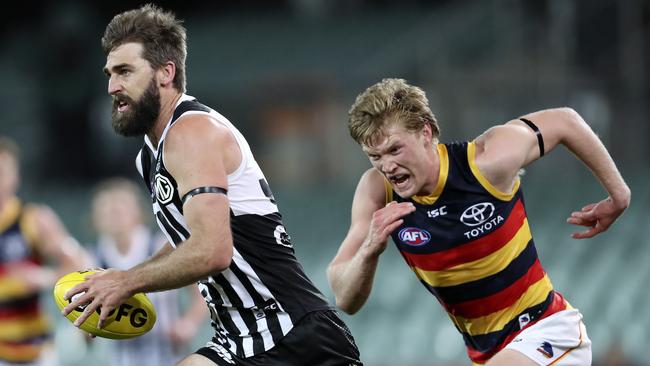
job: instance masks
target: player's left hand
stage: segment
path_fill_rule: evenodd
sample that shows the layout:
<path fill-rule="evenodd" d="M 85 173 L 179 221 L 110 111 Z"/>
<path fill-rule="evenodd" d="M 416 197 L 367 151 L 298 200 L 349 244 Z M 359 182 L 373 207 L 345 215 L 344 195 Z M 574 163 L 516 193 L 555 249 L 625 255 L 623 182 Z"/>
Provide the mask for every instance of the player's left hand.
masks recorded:
<path fill-rule="evenodd" d="M 185 318 L 181 318 L 175 322 L 172 327 L 168 330 L 167 334 L 174 347 L 179 350 L 190 342 L 195 336 L 198 330 L 198 325 L 194 322 Z"/>
<path fill-rule="evenodd" d="M 111 311 L 115 309 L 133 294 L 129 289 L 129 279 L 126 271 L 113 269 L 109 269 L 87 277 L 85 281 L 74 287 L 67 292 L 64 297 L 65 300 L 74 299 L 62 311 L 63 315 L 68 315 L 75 307 L 80 307 L 84 308 L 83 313 L 75 320 L 74 325 L 78 327 L 95 311 L 99 311 L 99 317 L 98 328 L 102 328 Z"/>
<path fill-rule="evenodd" d="M 583 207 L 580 211 L 572 212 L 570 217 L 567 219 L 567 223 L 586 227 L 589 229 L 582 231 L 573 233 L 572 238 L 579 239 L 590 238 L 608 229 L 625 210 L 627 206 L 616 205 L 612 199 L 609 197 L 597 203 L 593 203 Z"/>
<path fill-rule="evenodd" d="M 6 274 L 8 278 L 12 278 L 21 282 L 30 292 L 35 291 L 39 291 L 43 289 L 48 288 L 56 282 L 57 277 L 57 273 L 52 269 L 29 262 L 18 262 L 20 263 L 9 264 L 5 266 Z"/>

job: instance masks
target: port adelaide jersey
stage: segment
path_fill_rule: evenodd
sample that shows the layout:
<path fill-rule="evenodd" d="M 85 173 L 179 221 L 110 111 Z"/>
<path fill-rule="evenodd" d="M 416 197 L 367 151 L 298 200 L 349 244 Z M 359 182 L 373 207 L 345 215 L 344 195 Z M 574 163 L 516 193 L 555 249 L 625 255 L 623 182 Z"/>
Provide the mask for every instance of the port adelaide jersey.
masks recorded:
<path fill-rule="evenodd" d="M 517 182 L 510 193 L 503 193 L 491 185 L 479 171 L 474 163 L 475 147 L 474 142 L 457 142 L 448 144 L 439 144 L 440 168 L 438 184 L 431 196 L 416 196 L 406 199 L 399 197 L 386 181 L 387 199 L 401 202 L 412 201 L 417 210 L 403 219 L 404 223 L 392 233 L 392 238 L 406 261 L 420 281 L 440 302 L 463 337 L 470 357 L 475 363 L 484 363 L 509 342 L 524 328 L 555 312 L 566 309 L 568 305 L 559 293 L 555 291 L 539 260 L 528 223 L 522 192 Z"/>
<path fill-rule="evenodd" d="M 191 233 L 183 215 L 183 209 L 175 179 L 165 168 L 163 154 L 166 135 L 170 127 L 184 115 L 199 114 L 209 116 L 213 123 L 219 123 L 227 127 L 234 135 L 241 151 L 242 161 L 237 170 L 228 176 L 227 196 L 230 204 L 230 218 L 234 247 L 232 262 L 229 268 L 221 272 L 213 274 L 199 282 L 199 288 L 210 309 L 213 327 L 216 333 L 210 345 L 220 352 L 225 348 L 242 357 L 249 357 L 271 349 L 293 326 L 305 313 L 331 308 L 324 297 L 307 277 L 295 256 L 291 240 L 284 227 L 272 193 L 244 137 L 225 117 L 187 95 L 183 95 L 156 148 L 145 135 L 145 143 L 136 160 L 137 167 L 151 193 L 154 214 L 158 224 L 173 246 L 181 245 L 190 237 Z"/>

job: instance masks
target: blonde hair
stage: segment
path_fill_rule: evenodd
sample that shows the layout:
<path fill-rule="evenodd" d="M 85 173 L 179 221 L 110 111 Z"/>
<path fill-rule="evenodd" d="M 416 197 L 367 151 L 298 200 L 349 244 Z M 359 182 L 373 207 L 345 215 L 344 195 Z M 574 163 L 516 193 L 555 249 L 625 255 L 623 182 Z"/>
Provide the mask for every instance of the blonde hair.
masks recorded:
<path fill-rule="evenodd" d="M 364 145 L 371 145 L 385 133 L 384 129 L 390 122 L 399 122 L 409 131 L 415 132 L 421 131 L 425 124 L 430 124 L 432 131 L 433 137 L 437 139 L 440 133 L 436 118 L 430 109 L 427 97 L 422 89 L 408 84 L 404 79 L 387 78 L 367 88 L 363 93 L 358 95 L 348 114 L 348 126 L 351 137 L 358 143 Z"/>

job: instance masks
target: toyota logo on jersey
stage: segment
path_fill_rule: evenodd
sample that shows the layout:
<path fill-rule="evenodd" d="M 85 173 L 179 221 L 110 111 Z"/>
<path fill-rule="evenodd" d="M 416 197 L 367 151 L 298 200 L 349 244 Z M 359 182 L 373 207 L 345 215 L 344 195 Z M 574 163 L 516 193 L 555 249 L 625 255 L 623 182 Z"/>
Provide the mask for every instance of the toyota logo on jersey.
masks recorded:
<path fill-rule="evenodd" d="M 495 209 L 493 204 L 489 202 L 481 202 L 483 203 L 478 203 L 467 208 L 462 214 L 460 218 L 461 222 L 468 226 L 477 226 L 483 223 L 492 217 L 494 213 Z"/>
<path fill-rule="evenodd" d="M 398 235 L 399 239 L 406 244 L 413 246 L 420 246 L 428 243 L 431 239 L 431 235 L 425 230 L 417 228 L 412 227 L 408 227 L 401 230 Z"/>
<path fill-rule="evenodd" d="M 155 190 L 157 199 L 160 204 L 166 204 L 170 202 L 173 198 L 174 194 L 174 188 L 169 179 L 161 174 L 156 174 L 155 179 Z"/>

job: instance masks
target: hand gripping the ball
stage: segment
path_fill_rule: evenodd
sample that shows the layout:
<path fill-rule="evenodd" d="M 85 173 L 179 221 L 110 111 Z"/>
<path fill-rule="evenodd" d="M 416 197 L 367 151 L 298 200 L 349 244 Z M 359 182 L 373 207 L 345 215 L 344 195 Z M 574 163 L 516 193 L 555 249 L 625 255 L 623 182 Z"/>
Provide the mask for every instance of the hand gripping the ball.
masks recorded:
<path fill-rule="evenodd" d="M 111 269 L 104 271 L 98 271 L 94 270 L 74 272 L 62 277 L 55 286 L 54 295 L 57 305 L 64 315 L 78 327 L 93 335 L 107 338 L 120 339 L 130 338 L 144 334 L 152 328 L 156 320 L 156 312 L 148 298 L 142 293 L 131 295 L 123 284 L 128 280 L 125 276 L 125 272 Z"/>

